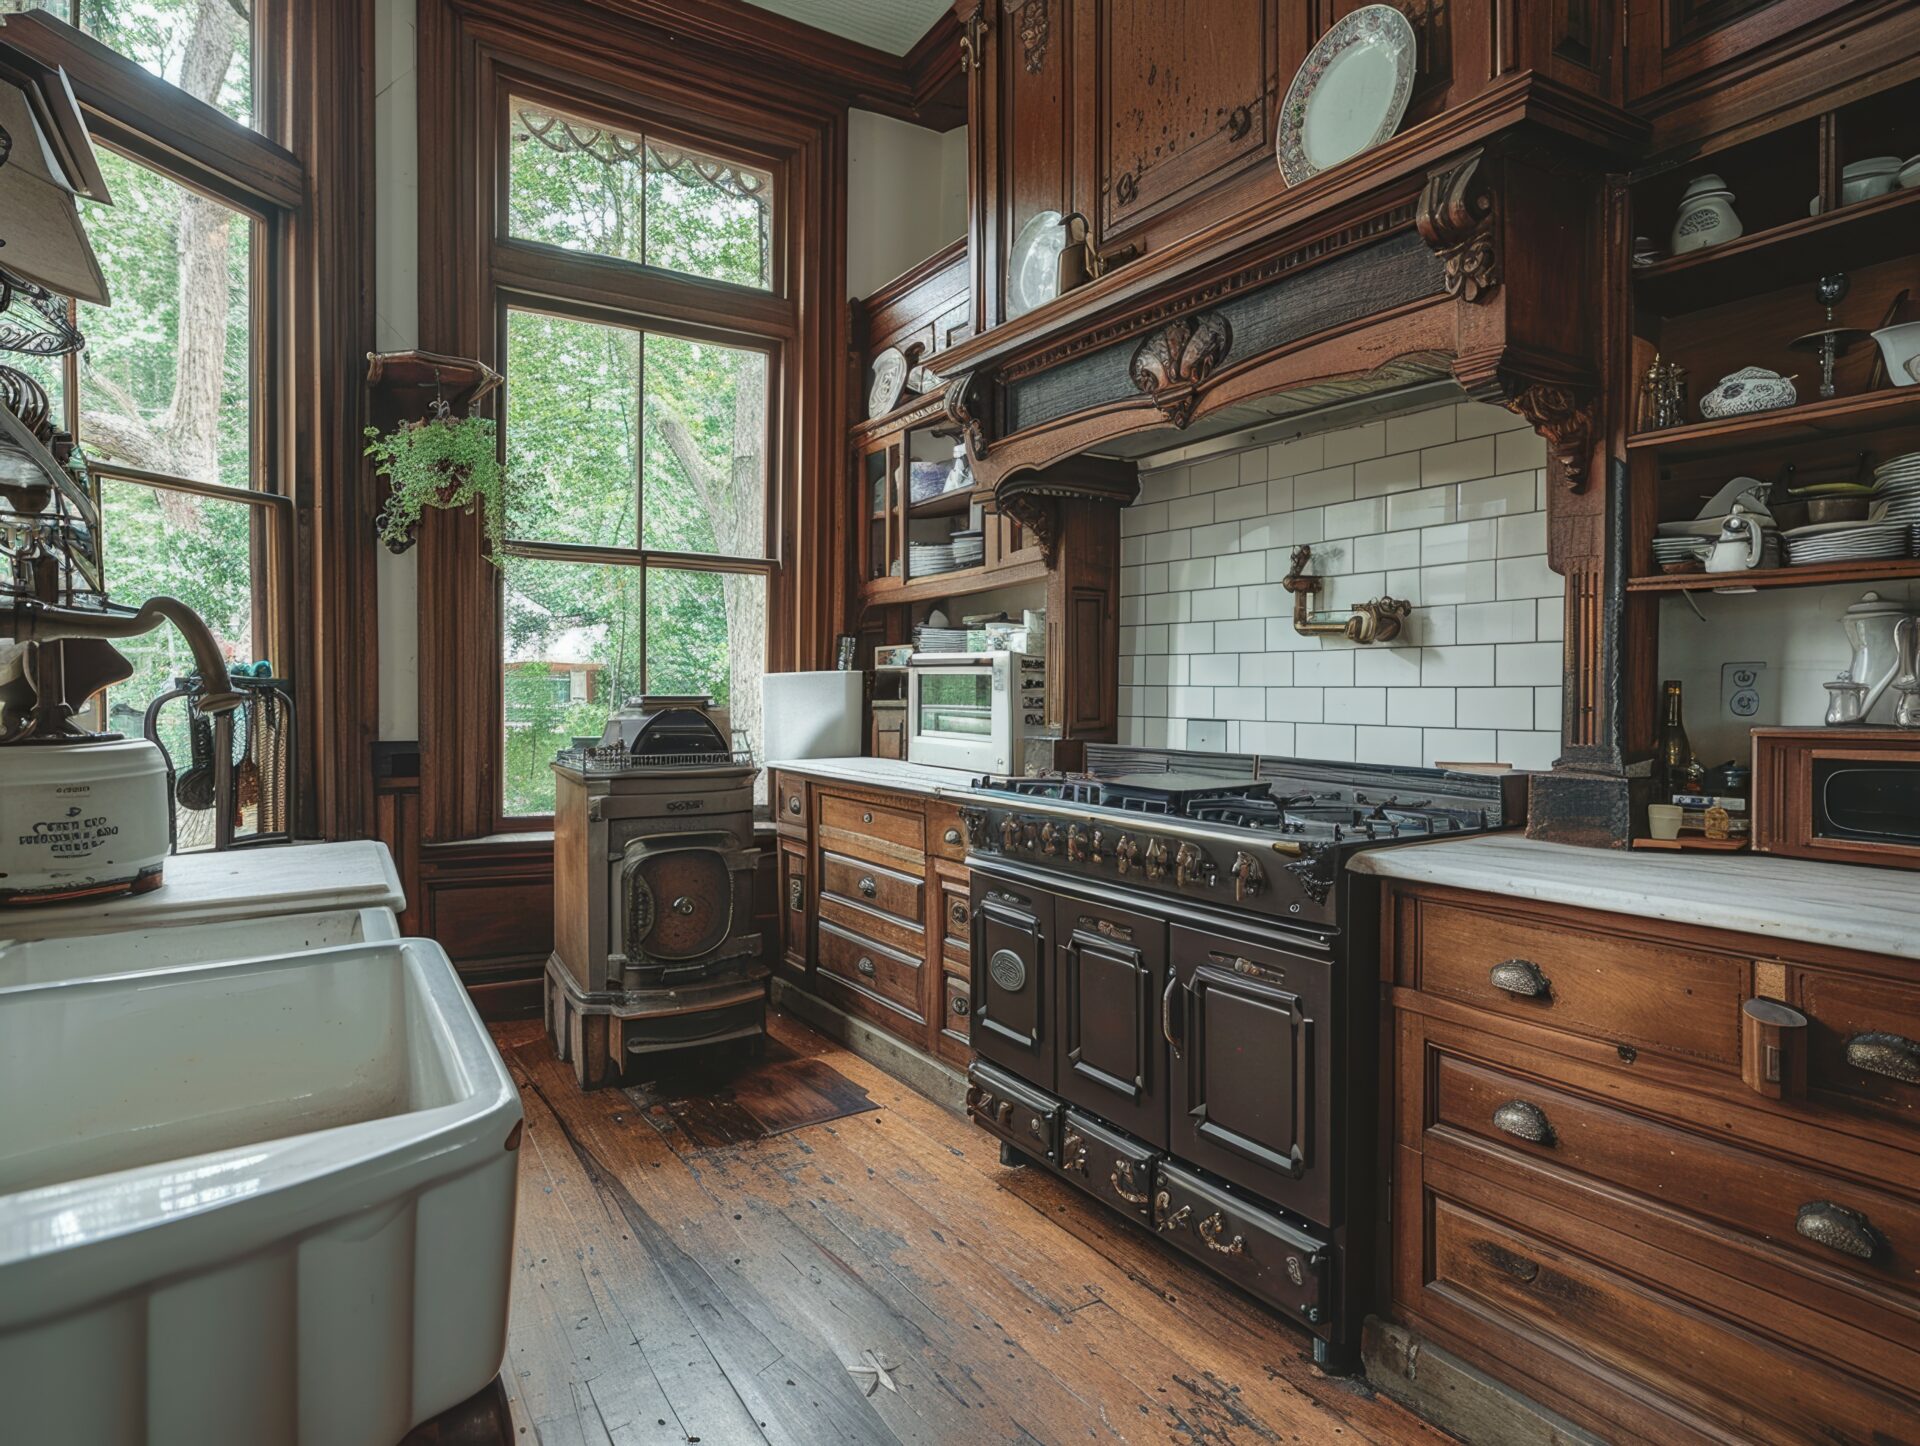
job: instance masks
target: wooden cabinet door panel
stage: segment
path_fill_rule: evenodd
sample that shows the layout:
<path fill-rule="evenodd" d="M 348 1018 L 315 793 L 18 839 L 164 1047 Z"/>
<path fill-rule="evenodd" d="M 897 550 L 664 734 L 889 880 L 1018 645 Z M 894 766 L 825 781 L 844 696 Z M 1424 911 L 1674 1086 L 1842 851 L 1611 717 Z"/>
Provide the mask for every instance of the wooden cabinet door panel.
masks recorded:
<path fill-rule="evenodd" d="M 1848 7 L 1852 0 L 1628 0 L 1629 43 L 1627 48 L 1629 100 L 1634 100 L 1703 75 L 1799 28 L 1824 19 Z"/>
<path fill-rule="evenodd" d="M 1285 80 L 1277 75 L 1280 0 L 1242 0 L 1226 6 L 1215 0 L 1105 0 L 1093 8 L 1100 102 L 1095 134 L 1099 233 L 1104 239 L 1168 210 L 1252 165 L 1271 165 L 1275 112 Z"/>

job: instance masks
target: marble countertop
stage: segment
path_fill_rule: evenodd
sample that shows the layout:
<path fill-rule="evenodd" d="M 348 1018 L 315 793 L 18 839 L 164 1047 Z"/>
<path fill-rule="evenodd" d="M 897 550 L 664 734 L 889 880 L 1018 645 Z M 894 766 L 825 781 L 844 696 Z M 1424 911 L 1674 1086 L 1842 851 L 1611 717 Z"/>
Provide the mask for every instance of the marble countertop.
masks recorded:
<path fill-rule="evenodd" d="M 1459 840 L 1362 851 L 1348 865 L 1359 873 L 1721 929 L 1770 938 L 1920 960 L 1920 873 L 1745 854 L 1608 851 L 1534 841 L 1514 832 Z"/>
<path fill-rule="evenodd" d="M 923 795 L 931 795 L 941 788 L 967 788 L 975 774 L 965 770 L 866 757 L 844 757 L 767 763 L 769 769 L 837 780 L 871 787 L 899 789 Z"/>
<path fill-rule="evenodd" d="M 147 894 L 20 909 L 0 916 L 0 936 L 23 941 L 149 926 L 259 917 L 333 909 L 384 908 L 400 911 L 405 895 L 385 844 L 363 841 L 297 844 L 177 855 L 166 859 L 163 885 Z"/>

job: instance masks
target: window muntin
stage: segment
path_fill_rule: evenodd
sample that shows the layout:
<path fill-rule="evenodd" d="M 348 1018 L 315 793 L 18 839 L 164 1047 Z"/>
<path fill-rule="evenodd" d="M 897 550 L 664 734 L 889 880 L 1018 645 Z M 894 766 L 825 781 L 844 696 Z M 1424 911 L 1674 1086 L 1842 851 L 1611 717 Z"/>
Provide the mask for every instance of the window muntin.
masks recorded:
<path fill-rule="evenodd" d="M 773 288 L 773 179 L 770 172 L 659 136 L 611 126 L 532 101 L 514 97 L 509 103 L 509 157 L 507 187 L 508 236 L 761 290 Z"/>

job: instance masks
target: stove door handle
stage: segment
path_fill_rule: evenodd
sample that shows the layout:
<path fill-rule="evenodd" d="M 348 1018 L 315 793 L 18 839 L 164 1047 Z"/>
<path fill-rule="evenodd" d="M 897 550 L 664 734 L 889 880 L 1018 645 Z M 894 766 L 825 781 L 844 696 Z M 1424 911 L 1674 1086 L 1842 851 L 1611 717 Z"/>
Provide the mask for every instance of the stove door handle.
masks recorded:
<path fill-rule="evenodd" d="M 1172 1017 L 1174 993 L 1181 987 L 1177 974 L 1169 977 L 1167 986 L 1163 994 L 1161 1016 L 1162 1029 L 1163 1035 L 1176 1058 L 1181 1057 L 1181 1039 L 1176 1035 Z M 1184 1036 L 1185 1025 L 1183 1008 L 1180 1032 Z"/>

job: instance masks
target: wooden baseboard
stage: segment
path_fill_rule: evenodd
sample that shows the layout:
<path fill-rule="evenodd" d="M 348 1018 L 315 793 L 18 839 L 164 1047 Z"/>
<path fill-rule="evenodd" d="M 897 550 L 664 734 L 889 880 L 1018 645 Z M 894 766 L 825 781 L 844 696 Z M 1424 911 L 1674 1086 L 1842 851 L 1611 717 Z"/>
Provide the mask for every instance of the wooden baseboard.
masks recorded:
<path fill-rule="evenodd" d="M 1416 1332 L 1376 1316 L 1369 1316 L 1363 1326 L 1362 1357 L 1366 1377 L 1373 1386 L 1424 1418 L 1466 1442 L 1499 1442 L 1503 1446 L 1606 1446 L 1598 1438 L 1446 1352 Z"/>
<path fill-rule="evenodd" d="M 866 1022 L 852 1016 L 777 975 L 772 980 L 771 1001 L 776 1008 L 783 1009 L 822 1032 L 924 1096 L 958 1114 L 965 1114 L 965 1077 L 942 1062 Z"/>

